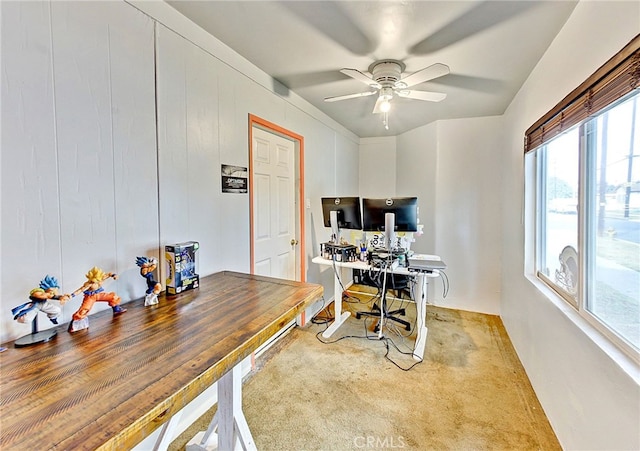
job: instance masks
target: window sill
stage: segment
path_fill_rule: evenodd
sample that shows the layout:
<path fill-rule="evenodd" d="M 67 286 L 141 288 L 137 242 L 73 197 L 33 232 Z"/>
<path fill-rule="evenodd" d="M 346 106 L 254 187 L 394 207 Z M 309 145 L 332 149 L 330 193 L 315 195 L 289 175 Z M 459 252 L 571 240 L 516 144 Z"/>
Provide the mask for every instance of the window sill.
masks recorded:
<path fill-rule="evenodd" d="M 573 307 L 569 304 L 557 293 L 533 275 L 527 274 L 526 277 L 540 293 L 544 296 L 561 312 L 590 340 L 639 386 L 640 384 L 640 362 L 630 356 L 613 343 L 607 336 L 600 331 L 586 319 Z"/>

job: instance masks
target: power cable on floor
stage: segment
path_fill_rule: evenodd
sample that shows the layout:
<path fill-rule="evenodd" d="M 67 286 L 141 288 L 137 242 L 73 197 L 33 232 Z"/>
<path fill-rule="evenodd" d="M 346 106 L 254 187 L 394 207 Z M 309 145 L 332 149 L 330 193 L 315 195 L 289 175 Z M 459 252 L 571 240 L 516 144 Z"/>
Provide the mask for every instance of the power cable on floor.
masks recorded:
<path fill-rule="evenodd" d="M 366 339 L 372 341 L 379 341 L 384 343 L 386 350 L 384 357 L 386 359 L 399 369 L 403 371 L 408 371 L 412 369 L 417 365 L 423 362 L 422 358 L 408 367 L 403 367 L 389 356 L 390 350 L 390 343 L 400 354 L 414 357 L 418 357 L 412 352 L 406 352 L 401 350 L 391 338 L 384 337 L 380 339 L 378 334 L 370 335 L 367 327 L 369 318 L 364 318 L 363 323 L 365 334 L 364 336 L 352 335 L 346 335 L 330 341 L 322 339 L 320 336 L 328 327 L 316 333 L 316 339 L 324 344 L 333 344 L 346 339 Z M 318 323 L 322 325 L 327 323 Z M 386 326 L 380 325 L 381 328 Z"/>
<path fill-rule="evenodd" d="M 322 300 L 323 304 L 321 309 L 311 319 L 311 323 L 319 325 L 331 323 L 334 319 L 331 315 L 328 310 L 328 305 L 326 305 L 326 301 L 323 295 Z M 326 312 L 326 316 L 319 316 L 323 311 Z"/>

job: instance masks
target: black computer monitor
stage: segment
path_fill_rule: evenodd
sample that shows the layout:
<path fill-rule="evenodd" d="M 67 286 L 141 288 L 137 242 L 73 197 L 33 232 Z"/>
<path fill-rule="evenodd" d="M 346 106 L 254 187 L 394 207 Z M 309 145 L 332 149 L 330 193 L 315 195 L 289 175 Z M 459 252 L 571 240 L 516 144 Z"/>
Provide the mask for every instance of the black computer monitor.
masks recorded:
<path fill-rule="evenodd" d="M 394 213 L 394 231 L 401 232 L 415 232 L 418 230 L 417 225 L 418 218 L 417 209 L 417 197 L 396 197 L 394 198 L 378 199 L 364 198 L 362 201 L 363 225 L 363 230 L 379 232 L 385 231 L 385 217 L 386 213 Z"/>
<path fill-rule="evenodd" d="M 337 226 L 341 229 L 345 229 L 362 230 L 362 225 L 360 199 L 359 197 L 334 197 L 330 198 L 322 198 L 323 222 L 325 227 L 332 227 L 330 215 L 331 211 L 337 211 Z"/>

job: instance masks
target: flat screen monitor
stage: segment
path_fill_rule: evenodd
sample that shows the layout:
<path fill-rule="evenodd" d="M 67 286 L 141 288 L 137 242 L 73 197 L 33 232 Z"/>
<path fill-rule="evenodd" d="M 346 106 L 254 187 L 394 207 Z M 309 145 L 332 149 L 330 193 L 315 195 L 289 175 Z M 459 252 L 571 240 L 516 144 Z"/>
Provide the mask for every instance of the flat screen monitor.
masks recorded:
<path fill-rule="evenodd" d="M 336 210 L 338 222 L 337 226 L 341 229 L 345 229 L 362 230 L 362 225 L 360 199 L 359 197 L 335 197 L 331 198 L 322 198 L 323 221 L 325 227 L 331 227 L 330 212 Z"/>
<path fill-rule="evenodd" d="M 395 198 L 377 199 L 365 198 L 362 200 L 363 226 L 363 231 L 373 231 L 378 232 L 385 231 L 385 213 L 394 213 L 395 217 L 394 231 L 401 232 L 414 232 L 418 230 L 417 225 L 418 218 L 417 209 L 417 197 L 396 197 Z"/>

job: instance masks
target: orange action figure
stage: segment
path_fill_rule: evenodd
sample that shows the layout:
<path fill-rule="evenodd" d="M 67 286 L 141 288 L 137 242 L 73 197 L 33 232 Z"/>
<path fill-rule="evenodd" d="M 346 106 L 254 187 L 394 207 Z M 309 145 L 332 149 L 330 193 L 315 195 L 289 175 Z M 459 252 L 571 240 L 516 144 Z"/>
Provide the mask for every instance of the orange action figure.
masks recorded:
<path fill-rule="evenodd" d="M 123 313 L 127 310 L 119 306 L 121 299 L 115 292 L 105 292 L 102 286 L 103 282 L 109 278 L 117 279 L 116 273 L 104 273 L 100 268 L 94 267 L 86 274 L 87 281 L 78 289 L 71 294 L 71 298 L 81 293 L 85 295 L 80 307 L 73 315 L 69 327 L 69 332 L 74 332 L 88 328 L 88 320 L 87 316 L 95 303 L 99 301 L 108 303 L 112 307 L 114 315 Z"/>

